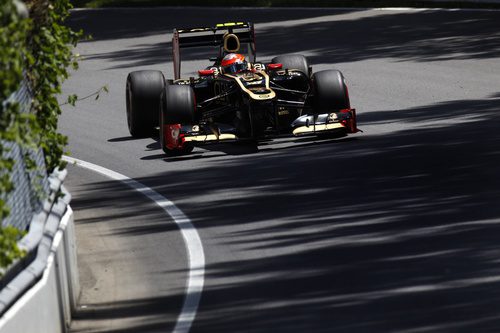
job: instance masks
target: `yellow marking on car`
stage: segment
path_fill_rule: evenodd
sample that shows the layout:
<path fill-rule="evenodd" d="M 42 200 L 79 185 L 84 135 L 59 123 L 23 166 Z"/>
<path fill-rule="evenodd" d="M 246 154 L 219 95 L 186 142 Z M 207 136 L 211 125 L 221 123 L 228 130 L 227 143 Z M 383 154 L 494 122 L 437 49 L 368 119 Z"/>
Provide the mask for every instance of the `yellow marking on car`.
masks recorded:
<path fill-rule="evenodd" d="M 216 27 L 228 27 L 240 25 L 246 25 L 242 22 L 229 22 L 225 23 L 217 24 Z"/>
<path fill-rule="evenodd" d="M 218 138 L 217 137 L 217 136 L 212 134 L 208 135 L 188 136 L 187 136 L 183 139 L 187 142 L 200 142 L 211 141 L 232 140 L 237 139 L 236 135 L 232 134 L 226 134 L 220 134 Z"/>
<path fill-rule="evenodd" d="M 297 135 L 316 132 L 323 131 L 345 128 L 345 126 L 339 123 L 332 123 L 330 124 L 322 124 L 316 125 L 302 126 L 297 128 L 293 130 L 293 135 Z"/>
<path fill-rule="evenodd" d="M 276 93 L 271 89 L 269 87 L 269 76 L 263 71 L 261 72 L 253 73 L 254 75 L 257 74 L 261 75 L 265 81 L 265 88 L 270 92 L 266 94 L 257 94 L 252 91 L 245 86 L 242 82 L 242 77 L 240 76 L 236 76 L 228 74 L 223 74 L 229 77 L 235 79 L 235 80 L 243 91 L 247 93 L 252 99 L 257 100 L 265 100 L 272 99 L 276 97 Z"/>

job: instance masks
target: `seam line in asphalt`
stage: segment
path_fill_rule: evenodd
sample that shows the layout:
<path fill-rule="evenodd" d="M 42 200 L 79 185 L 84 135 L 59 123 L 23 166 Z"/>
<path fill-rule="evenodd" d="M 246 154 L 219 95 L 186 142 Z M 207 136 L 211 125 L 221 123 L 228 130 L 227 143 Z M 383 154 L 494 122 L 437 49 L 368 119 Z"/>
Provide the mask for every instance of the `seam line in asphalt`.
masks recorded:
<path fill-rule="evenodd" d="M 205 268 L 205 255 L 201 239 L 196 229 L 188 217 L 171 201 L 152 189 L 135 180 L 114 171 L 98 165 L 68 156 L 63 156 L 63 160 L 74 165 L 99 173 L 111 179 L 120 181 L 135 190 L 141 193 L 153 201 L 169 215 L 177 225 L 183 237 L 188 256 L 188 262 L 189 270 L 186 294 L 181 312 L 178 317 L 173 333 L 188 333 L 196 316 L 204 284 Z"/>

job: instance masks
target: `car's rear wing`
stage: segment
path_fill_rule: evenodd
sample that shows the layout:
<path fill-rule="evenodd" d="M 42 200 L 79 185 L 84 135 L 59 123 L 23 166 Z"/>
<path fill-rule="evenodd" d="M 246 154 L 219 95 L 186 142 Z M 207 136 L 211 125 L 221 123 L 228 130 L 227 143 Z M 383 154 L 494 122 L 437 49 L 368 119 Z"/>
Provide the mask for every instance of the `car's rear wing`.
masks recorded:
<path fill-rule="evenodd" d="M 221 52 L 238 52 L 241 43 L 247 43 L 249 52 L 252 57 L 251 61 L 255 63 L 256 54 L 254 28 L 253 23 L 235 22 L 217 24 L 215 27 L 202 27 L 194 28 L 174 29 L 172 41 L 173 52 L 174 78 L 179 80 L 181 67 L 180 52 L 181 48 L 208 46 L 220 46 L 220 50 L 219 58 L 224 54 Z"/>

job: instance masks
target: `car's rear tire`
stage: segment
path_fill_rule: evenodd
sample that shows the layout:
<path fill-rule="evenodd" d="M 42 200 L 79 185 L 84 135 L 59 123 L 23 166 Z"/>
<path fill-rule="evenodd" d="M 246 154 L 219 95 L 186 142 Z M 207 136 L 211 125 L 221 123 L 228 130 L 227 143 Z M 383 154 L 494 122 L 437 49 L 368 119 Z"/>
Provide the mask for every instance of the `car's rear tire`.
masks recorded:
<path fill-rule="evenodd" d="M 151 70 L 145 70 L 143 71 L 135 71 L 128 74 L 126 85 L 126 105 L 127 121 L 130 134 L 134 137 L 145 137 L 154 135 L 155 129 L 158 124 L 158 117 L 160 108 L 161 94 L 165 87 L 165 81 L 162 72 Z"/>
<path fill-rule="evenodd" d="M 273 63 L 280 63 L 282 64 L 284 69 L 295 69 L 300 71 L 309 76 L 309 64 L 307 59 L 305 56 L 298 54 L 292 54 L 290 55 L 284 55 L 275 57 L 270 61 Z"/>
<path fill-rule="evenodd" d="M 162 95 L 161 109 L 159 118 L 160 130 L 160 144 L 162 149 L 166 154 L 171 156 L 188 154 L 193 150 L 193 146 L 189 144 L 185 144 L 181 147 L 173 149 L 167 147 L 164 130 L 165 130 L 165 125 L 175 125 L 173 124 L 190 125 L 194 123 L 196 107 L 195 100 L 195 95 L 193 90 L 190 86 L 184 85 L 173 85 L 167 84 Z"/>
<path fill-rule="evenodd" d="M 348 92 L 344 77 L 340 71 L 336 70 L 324 70 L 313 74 L 312 78 L 313 94 L 314 94 L 313 103 L 314 112 L 318 114 L 333 112 L 350 108 L 350 104 Z"/>

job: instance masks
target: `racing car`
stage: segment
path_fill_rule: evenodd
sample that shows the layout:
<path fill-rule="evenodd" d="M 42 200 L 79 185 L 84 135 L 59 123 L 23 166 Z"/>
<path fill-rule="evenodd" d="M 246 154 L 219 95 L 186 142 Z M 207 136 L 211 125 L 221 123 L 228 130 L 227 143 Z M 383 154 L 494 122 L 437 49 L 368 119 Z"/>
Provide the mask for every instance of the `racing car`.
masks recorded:
<path fill-rule="evenodd" d="M 231 22 L 208 27 L 174 29 L 172 41 L 174 79 L 166 79 L 161 71 L 146 70 L 129 73 L 126 84 L 126 109 L 129 132 L 134 137 L 154 136 L 158 128 L 161 148 L 168 155 L 181 155 L 190 153 L 196 145 L 229 141 L 244 141 L 257 142 L 262 139 L 284 135 L 303 136 L 307 135 L 326 136 L 342 136 L 359 131 L 356 122 L 356 111 L 350 105 L 348 90 L 343 74 L 335 69 L 313 72 L 306 57 L 296 54 L 275 56 L 270 62 L 258 62 L 256 56 L 255 32 L 253 23 Z M 181 79 L 181 49 L 208 46 L 216 48 L 216 56 L 209 59 L 212 64 L 199 70 L 196 76 Z"/>

